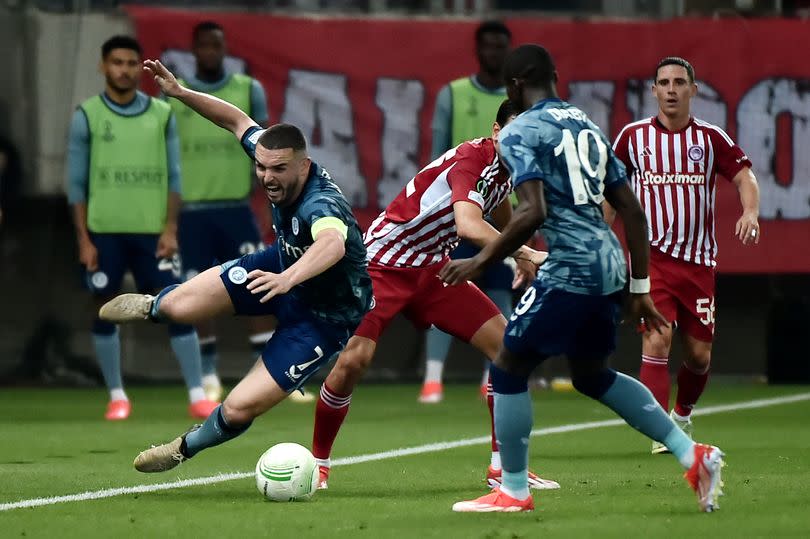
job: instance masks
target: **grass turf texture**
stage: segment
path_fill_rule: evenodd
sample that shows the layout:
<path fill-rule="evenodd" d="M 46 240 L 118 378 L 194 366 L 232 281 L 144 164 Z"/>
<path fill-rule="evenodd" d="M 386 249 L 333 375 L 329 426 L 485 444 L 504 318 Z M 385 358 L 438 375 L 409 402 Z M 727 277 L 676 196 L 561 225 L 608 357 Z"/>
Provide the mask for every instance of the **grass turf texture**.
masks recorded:
<path fill-rule="evenodd" d="M 810 521 L 807 502 L 810 497 L 810 401 L 695 418 L 697 439 L 721 446 L 728 454 L 721 511 L 710 515 L 698 513 L 696 499 L 681 477 L 680 467 L 670 455 L 650 456 L 648 440 L 625 425 L 532 438 L 530 459 L 533 470 L 561 482 L 562 490 L 535 493 L 535 512 L 509 515 L 456 514 L 449 511 L 453 502 L 485 494 L 484 476 L 490 450 L 487 444 L 333 468 L 329 491 L 318 492 L 311 502 L 286 504 L 266 502 L 255 489 L 253 477 L 209 485 L 0 512 L 1 537 L 114 537 L 177 536 L 212 537 L 446 537 L 517 538 L 552 534 L 571 537 L 688 536 L 707 537 L 806 536 Z M 127 422 L 109 423 L 102 420 L 106 397 L 103 391 L 73 390 L 9 389 L 0 390 L 0 504 L 19 500 L 210 476 L 218 473 L 251 471 L 262 452 L 275 443 L 291 440 L 309 446 L 314 406 L 284 403 L 264 416 L 242 437 L 202 453 L 171 472 L 146 475 L 135 472 L 130 464 L 137 452 L 153 443 L 170 440 L 189 426 L 182 388 L 132 388 L 133 414 Z M 445 401 L 438 405 L 417 405 L 417 386 L 363 386 L 356 392 L 349 417 L 334 448 L 335 458 L 488 434 L 487 408 L 477 399 L 477 386 L 447 386 Z M 615 418 L 607 408 L 574 393 L 535 392 L 535 428 Z M 712 384 L 702 402 L 705 406 L 800 393 L 810 388 Z"/>

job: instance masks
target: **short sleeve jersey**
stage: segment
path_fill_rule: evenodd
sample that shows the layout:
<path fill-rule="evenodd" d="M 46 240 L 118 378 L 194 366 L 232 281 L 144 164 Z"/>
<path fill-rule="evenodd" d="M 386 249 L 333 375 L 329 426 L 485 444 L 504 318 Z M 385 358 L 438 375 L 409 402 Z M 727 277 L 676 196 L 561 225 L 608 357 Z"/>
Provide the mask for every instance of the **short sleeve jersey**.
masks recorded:
<path fill-rule="evenodd" d="M 539 270 L 538 279 L 548 286 L 576 293 L 592 295 L 608 295 L 623 288 L 626 278 L 626 268 L 621 244 L 604 221 L 601 203 L 604 199 L 604 190 L 627 181 L 625 167 L 615 156 L 606 137 L 584 112 L 557 98 L 540 101 L 501 130 L 500 144 L 503 160 L 512 173 L 512 180 L 516 188 L 525 181 L 542 181 L 548 216 L 540 229 L 549 246 L 549 257 Z"/>
<path fill-rule="evenodd" d="M 331 324 L 346 326 L 356 326 L 370 307 L 372 300 L 371 280 L 367 272 L 366 253 L 361 231 L 347 201 L 327 171 L 313 162 L 303 190 L 295 202 L 285 207 L 271 206 L 277 245 L 282 267 L 286 269 L 296 262 L 314 242 L 311 233 L 312 225 L 320 219 L 328 217 L 337 218 L 347 226 L 346 252 L 343 258 L 326 271 L 296 286 L 291 292 L 309 308 L 315 317 Z M 255 148 L 263 129 L 254 126 L 242 136 L 242 146 L 251 158 L 255 160 Z"/>

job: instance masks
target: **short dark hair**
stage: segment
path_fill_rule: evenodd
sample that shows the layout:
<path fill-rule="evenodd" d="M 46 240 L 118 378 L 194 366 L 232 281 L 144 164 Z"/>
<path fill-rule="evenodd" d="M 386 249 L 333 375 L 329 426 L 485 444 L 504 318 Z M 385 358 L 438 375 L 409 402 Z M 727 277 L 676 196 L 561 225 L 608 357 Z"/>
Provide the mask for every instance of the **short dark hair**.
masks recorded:
<path fill-rule="evenodd" d="M 511 41 L 512 34 L 508 27 L 501 21 L 497 20 L 489 20 L 481 23 L 477 28 L 475 32 L 475 40 L 476 44 L 480 43 L 484 34 L 490 33 L 504 35 Z"/>
<path fill-rule="evenodd" d="M 306 141 L 304 135 L 298 127 L 290 124 L 281 123 L 272 126 L 265 130 L 258 139 L 258 143 L 267 149 L 285 149 L 290 148 L 295 152 L 302 150 L 306 150 Z"/>
<path fill-rule="evenodd" d="M 508 54 L 504 63 L 504 77 L 507 82 L 514 78 L 523 80 L 526 85 L 530 87 L 540 88 L 550 86 L 555 80 L 555 73 L 556 69 L 550 54 L 544 47 L 534 44 L 520 45 Z"/>
<path fill-rule="evenodd" d="M 657 81 L 658 70 L 663 67 L 669 65 L 678 65 L 686 69 L 690 84 L 695 82 L 695 74 L 693 66 L 686 60 L 680 57 L 671 56 L 662 59 L 656 67 L 654 80 Z"/>
<path fill-rule="evenodd" d="M 499 108 L 496 115 L 496 122 L 500 127 L 504 127 L 504 126 L 508 121 L 511 116 L 517 115 L 521 112 L 517 106 L 513 102 L 507 99 L 502 102 Z"/>
<path fill-rule="evenodd" d="M 117 35 L 111 37 L 103 43 L 102 48 L 101 46 L 102 59 L 106 59 L 110 52 L 115 49 L 127 49 L 135 51 L 140 57 L 143 53 L 142 48 L 138 41 L 134 37 L 122 35 Z"/>
<path fill-rule="evenodd" d="M 208 20 L 201 22 L 194 26 L 192 33 L 192 40 L 196 41 L 199 36 L 202 32 L 211 31 L 221 31 L 224 35 L 224 30 L 221 25 L 213 21 Z"/>

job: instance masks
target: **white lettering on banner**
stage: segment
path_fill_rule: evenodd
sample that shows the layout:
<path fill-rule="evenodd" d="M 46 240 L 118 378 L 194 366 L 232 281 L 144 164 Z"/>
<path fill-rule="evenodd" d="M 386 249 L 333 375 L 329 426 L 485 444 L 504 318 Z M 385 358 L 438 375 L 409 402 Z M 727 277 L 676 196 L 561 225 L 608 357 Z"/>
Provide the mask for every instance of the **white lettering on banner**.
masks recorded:
<path fill-rule="evenodd" d="M 572 104 L 586 113 L 588 118 L 593 122 L 605 133 L 609 133 L 610 129 L 615 89 L 615 83 L 611 81 L 582 81 L 582 82 L 569 82 L 569 94 L 568 101 Z"/>
<path fill-rule="evenodd" d="M 692 99 L 691 110 L 693 116 L 717 126 L 725 130 L 727 129 L 727 106 L 720 94 L 711 85 L 704 81 L 697 80 L 698 91 L 696 96 Z M 627 106 L 634 120 L 656 116 L 658 112 L 658 104 L 651 90 L 653 79 L 640 80 L 636 79 L 627 80 Z"/>
<path fill-rule="evenodd" d="M 308 139 L 310 154 L 316 162 L 321 163 L 331 171 L 344 195 L 353 207 L 361 208 L 368 206 L 366 181 L 359 168 L 359 162 L 352 110 L 352 106 L 347 93 L 347 75 L 290 69 L 289 74 L 289 82 L 285 96 L 285 108 L 281 121 L 298 126 Z"/>
<path fill-rule="evenodd" d="M 810 164 L 810 82 L 792 79 L 774 78 L 761 81 L 751 88 L 741 99 L 737 112 L 738 139 L 741 147 L 747 152 L 754 166 L 761 192 L 760 203 L 760 216 L 764 218 L 805 219 L 810 218 L 810 182 L 808 178 Z M 776 118 L 781 113 L 789 113 L 792 121 L 792 145 L 791 152 L 793 177 L 784 185 L 777 182 L 775 166 L 777 159 L 777 139 Z"/>
<path fill-rule="evenodd" d="M 648 170 L 644 172 L 643 179 L 644 185 L 701 185 L 705 184 L 706 180 L 705 174 L 689 174 L 675 173 L 655 174 Z"/>
<path fill-rule="evenodd" d="M 419 171 L 418 157 L 420 136 L 419 127 L 419 112 L 424 104 L 425 92 L 424 86 L 420 81 L 383 78 L 377 81 L 376 104 L 383 113 L 382 152 L 382 175 L 377 184 L 377 201 L 380 208 L 386 207 L 400 191 L 403 185 Z"/>

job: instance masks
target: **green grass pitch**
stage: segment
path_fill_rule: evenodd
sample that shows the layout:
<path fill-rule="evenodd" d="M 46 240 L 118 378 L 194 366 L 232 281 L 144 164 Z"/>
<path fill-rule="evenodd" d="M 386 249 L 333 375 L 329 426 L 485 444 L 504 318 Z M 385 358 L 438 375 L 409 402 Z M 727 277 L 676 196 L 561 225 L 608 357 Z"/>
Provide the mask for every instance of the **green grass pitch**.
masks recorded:
<path fill-rule="evenodd" d="M 483 494 L 489 446 L 485 443 L 445 450 L 334 467 L 328 491 L 318 492 L 310 502 L 281 504 L 264 501 L 251 477 L 212 484 L 23 508 L 5 509 L 8 502 L 212 476 L 219 473 L 252 471 L 260 454 L 274 443 L 291 440 L 309 446 L 314 406 L 284 403 L 264 416 L 242 437 L 205 452 L 167 474 L 141 475 L 130 466 L 135 455 L 149 444 L 169 440 L 190 426 L 181 387 L 132 388 L 133 415 L 126 423 L 108 423 L 101 419 L 106 397 L 102 390 L 2 389 L 0 397 L 0 537 L 218 537 L 511 538 L 554 537 L 810 537 L 810 400 L 709 415 L 695 418 L 696 439 L 721 446 L 728 455 L 721 511 L 702 515 L 672 456 L 650 456 L 648 441 L 627 426 L 602 427 L 533 437 L 530 460 L 535 472 L 561 482 L 561 490 L 535 492 L 536 511 L 522 514 L 453 514 L 451 503 Z M 415 386 L 367 385 L 357 389 L 348 419 L 335 446 L 333 459 L 487 435 L 489 418 L 474 386 L 448 385 L 443 404 L 417 405 Z M 608 409 L 574 393 L 534 392 L 535 429 L 615 418 Z M 711 384 L 702 402 L 703 407 L 806 393 L 810 387 L 776 387 Z"/>

